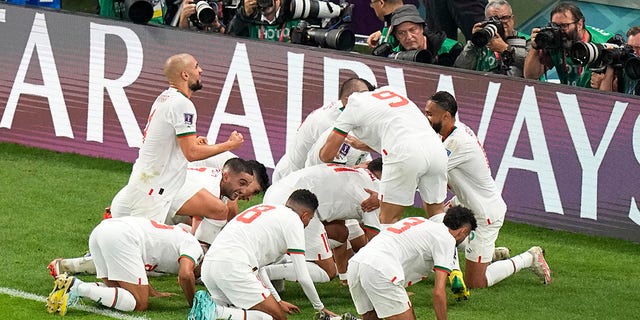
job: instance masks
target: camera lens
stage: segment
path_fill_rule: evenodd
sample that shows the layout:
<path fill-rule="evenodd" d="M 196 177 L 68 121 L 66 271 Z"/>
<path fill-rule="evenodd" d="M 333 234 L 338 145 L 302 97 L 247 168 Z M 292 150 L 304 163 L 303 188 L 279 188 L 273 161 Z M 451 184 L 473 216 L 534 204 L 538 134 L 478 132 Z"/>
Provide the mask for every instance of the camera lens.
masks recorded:
<path fill-rule="evenodd" d="M 130 21 L 139 24 L 145 24 L 150 21 L 153 16 L 153 6 L 150 1 L 144 0 L 124 0 L 126 14 Z"/>
<path fill-rule="evenodd" d="M 215 20 L 216 14 L 212 7 L 209 5 L 207 1 L 198 1 L 196 4 L 196 14 L 199 21 L 204 24 L 212 24 Z"/>
<path fill-rule="evenodd" d="M 487 45 L 490 40 L 498 33 L 498 29 L 496 25 L 492 23 L 488 23 L 480 30 L 472 34 L 471 41 L 475 46 L 480 47 Z"/>
<path fill-rule="evenodd" d="M 398 60 L 410 61 L 424 63 L 432 63 L 433 55 L 427 50 L 410 50 L 408 51 L 403 51 L 395 53 L 390 54 L 389 57 Z"/>
<path fill-rule="evenodd" d="M 572 59 L 578 62 L 583 65 L 586 65 L 592 63 L 598 59 L 602 50 L 602 46 L 600 45 L 588 42 L 576 42 L 571 46 L 569 54 Z"/>
<path fill-rule="evenodd" d="M 640 58 L 634 56 L 634 57 L 629 58 L 626 62 L 624 66 L 624 71 L 627 76 L 632 80 L 636 80 L 640 79 Z"/>
<path fill-rule="evenodd" d="M 330 48 L 335 49 L 346 51 L 350 51 L 355 44 L 355 36 L 351 30 L 347 29 L 333 29 L 329 30 L 325 29 L 309 29 L 308 33 L 315 43 L 322 47 Z"/>

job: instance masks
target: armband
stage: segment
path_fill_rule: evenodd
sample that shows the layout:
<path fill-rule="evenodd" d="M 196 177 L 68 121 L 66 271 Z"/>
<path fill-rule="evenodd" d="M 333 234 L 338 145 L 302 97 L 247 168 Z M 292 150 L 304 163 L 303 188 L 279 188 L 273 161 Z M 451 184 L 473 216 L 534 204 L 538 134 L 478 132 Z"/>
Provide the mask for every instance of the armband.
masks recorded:
<path fill-rule="evenodd" d="M 344 281 L 348 280 L 347 279 L 347 273 L 338 273 L 339 280 Z"/>

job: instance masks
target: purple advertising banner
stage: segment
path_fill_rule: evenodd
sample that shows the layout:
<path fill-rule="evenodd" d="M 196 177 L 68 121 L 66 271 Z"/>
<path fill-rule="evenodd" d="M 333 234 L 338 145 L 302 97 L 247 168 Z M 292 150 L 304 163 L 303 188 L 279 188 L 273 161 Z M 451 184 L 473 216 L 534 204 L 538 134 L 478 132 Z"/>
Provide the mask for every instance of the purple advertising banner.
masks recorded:
<path fill-rule="evenodd" d="M 245 144 L 236 153 L 243 157 L 256 159 L 272 169 L 284 152 L 304 116 L 325 103 L 337 99 L 339 84 L 347 78 L 357 76 L 379 86 L 389 84 L 403 91 L 421 108 L 430 95 L 439 90 L 450 91 L 458 99 L 460 120 L 474 129 L 483 143 L 497 183 L 508 206 L 507 219 L 551 228 L 621 238 L 640 243 L 640 211 L 636 197 L 640 197 L 640 99 L 636 97 L 426 65 L 399 62 L 367 56 L 301 46 L 261 42 L 221 35 L 197 33 L 53 11 L 21 7 L 0 3 L 0 84 L 0 140 L 48 149 L 134 162 L 151 104 L 168 85 L 162 74 L 162 66 L 167 56 L 182 52 L 193 53 L 202 67 L 204 89 L 194 94 L 193 99 L 198 111 L 198 133 L 214 141 L 224 141 L 233 129 L 245 135 Z"/>

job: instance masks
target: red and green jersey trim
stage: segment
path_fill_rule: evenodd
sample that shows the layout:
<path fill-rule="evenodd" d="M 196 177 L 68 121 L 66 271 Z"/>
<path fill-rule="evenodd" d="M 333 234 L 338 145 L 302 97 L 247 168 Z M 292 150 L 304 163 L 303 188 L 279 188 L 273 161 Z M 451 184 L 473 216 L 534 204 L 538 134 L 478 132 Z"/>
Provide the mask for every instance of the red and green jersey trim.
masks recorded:
<path fill-rule="evenodd" d="M 364 225 L 364 227 L 362 228 L 367 229 L 373 231 L 377 233 L 381 232 L 379 231 L 381 230 L 372 226 Z"/>
<path fill-rule="evenodd" d="M 188 255 L 184 254 L 183 254 L 179 257 L 178 261 L 183 258 L 187 258 L 193 261 L 194 265 L 195 266 L 199 265 L 198 264 L 196 260 L 192 257 Z"/>
<path fill-rule="evenodd" d="M 334 132 L 342 136 L 347 136 L 348 132 L 345 132 L 339 129 L 334 127 L 333 132 Z"/>
<path fill-rule="evenodd" d="M 194 132 L 188 132 L 175 135 L 178 137 L 183 137 L 191 135 L 195 135 L 196 134 L 195 130 Z"/>
<path fill-rule="evenodd" d="M 451 273 L 452 270 L 445 267 L 440 266 L 436 265 L 434 265 L 433 270 L 434 271 L 442 271 L 447 273 L 447 274 Z"/>
<path fill-rule="evenodd" d="M 290 249 L 287 249 L 286 253 L 289 254 L 304 254 L 305 252 L 305 250 L 303 249 L 294 249 L 288 248 Z"/>

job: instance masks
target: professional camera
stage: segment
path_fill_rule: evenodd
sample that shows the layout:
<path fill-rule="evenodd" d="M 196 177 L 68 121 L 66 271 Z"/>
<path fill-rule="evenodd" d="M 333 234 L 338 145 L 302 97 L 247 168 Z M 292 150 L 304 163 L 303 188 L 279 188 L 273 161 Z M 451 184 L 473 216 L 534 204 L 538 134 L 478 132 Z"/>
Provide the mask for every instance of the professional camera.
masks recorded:
<path fill-rule="evenodd" d="M 553 50 L 554 49 L 562 49 L 565 45 L 565 38 L 562 33 L 560 26 L 550 21 L 547 26 L 540 29 L 536 36 L 535 40 L 536 48 L 539 49 Z"/>
<path fill-rule="evenodd" d="M 482 22 L 482 29 L 472 34 L 471 40 L 473 44 L 477 47 L 481 47 L 486 46 L 491 39 L 497 34 L 504 39 L 505 37 L 505 31 L 501 21 L 496 17 L 491 17 L 489 20 Z"/>
<path fill-rule="evenodd" d="M 351 51 L 355 44 L 355 36 L 353 32 L 346 28 L 327 29 L 311 26 L 307 22 L 303 20 L 295 27 L 291 29 L 290 39 L 292 43 L 329 48 L 346 51 Z"/>
<path fill-rule="evenodd" d="M 571 47 L 569 55 L 573 60 L 583 65 L 588 65 L 595 70 L 601 70 L 608 66 L 624 70 L 629 78 L 635 80 L 640 79 L 640 59 L 635 55 L 632 47 L 624 43 L 620 44 L 610 43 L 599 44 L 588 42 L 576 42 Z"/>
<path fill-rule="evenodd" d="M 429 63 L 429 64 L 433 63 L 433 55 L 427 50 L 409 50 L 407 51 L 403 51 L 391 53 L 388 57 L 392 59 L 399 60 L 410 61 L 424 63 Z"/>
<path fill-rule="evenodd" d="M 194 25 L 200 29 L 202 29 L 204 25 L 209 25 L 214 23 L 217 15 L 218 5 L 215 1 L 201 0 L 195 0 L 195 6 L 196 12 L 189 17 L 189 18 Z"/>
<path fill-rule="evenodd" d="M 119 12 L 121 17 L 131 21 L 137 24 L 145 24 L 151 20 L 153 16 L 154 12 L 154 6 L 150 0 L 114 0 L 113 3 L 114 11 Z"/>

